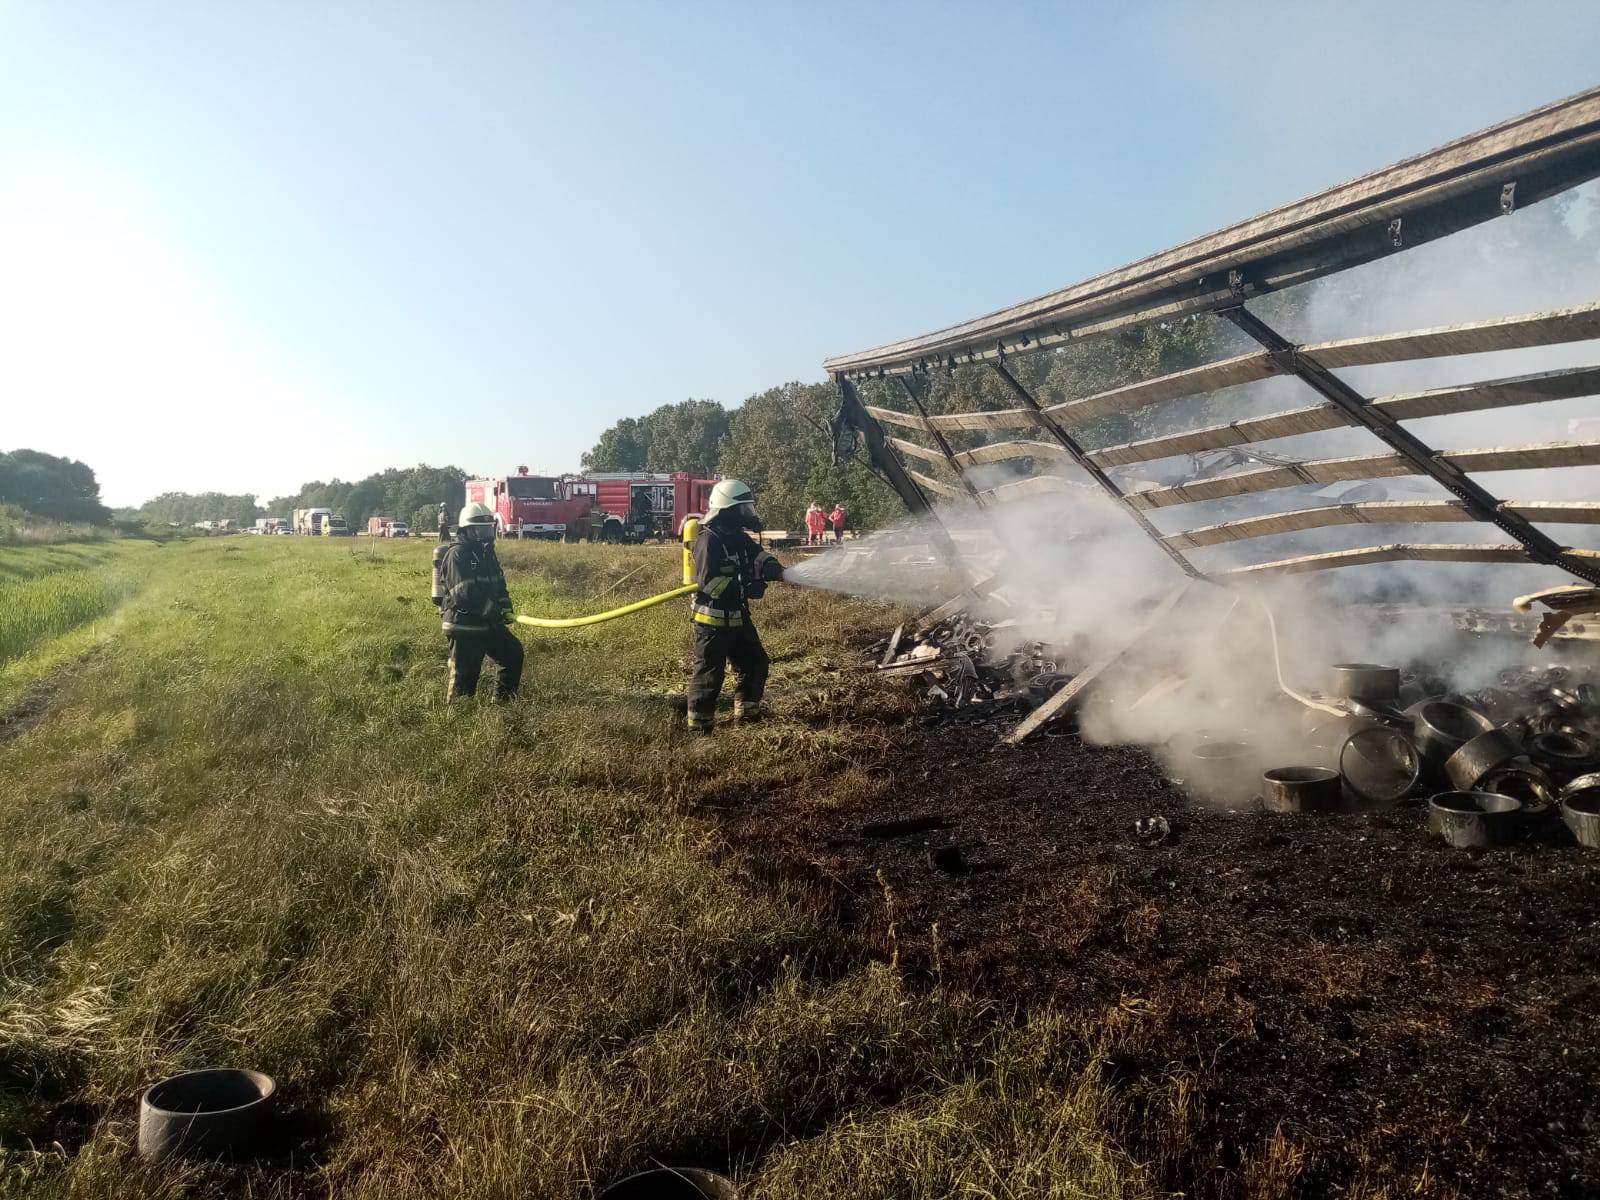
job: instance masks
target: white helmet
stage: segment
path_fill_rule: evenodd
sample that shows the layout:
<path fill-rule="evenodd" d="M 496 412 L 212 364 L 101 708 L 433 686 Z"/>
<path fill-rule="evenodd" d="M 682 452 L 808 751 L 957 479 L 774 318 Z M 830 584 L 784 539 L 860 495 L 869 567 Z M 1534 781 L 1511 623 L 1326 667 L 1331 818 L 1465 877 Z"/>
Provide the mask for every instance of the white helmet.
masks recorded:
<path fill-rule="evenodd" d="M 458 526 L 462 536 L 479 540 L 492 540 L 496 527 L 495 515 L 489 507 L 481 503 L 469 503 L 459 511 Z"/>
<path fill-rule="evenodd" d="M 754 518 L 754 494 L 748 485 L 736 479 L 724 479 L 715 484 L 710 495 L 706 516 L 707 520 L 713 519 L 721 510 L 747 506 L 749 510 L 748 516 Z"/>

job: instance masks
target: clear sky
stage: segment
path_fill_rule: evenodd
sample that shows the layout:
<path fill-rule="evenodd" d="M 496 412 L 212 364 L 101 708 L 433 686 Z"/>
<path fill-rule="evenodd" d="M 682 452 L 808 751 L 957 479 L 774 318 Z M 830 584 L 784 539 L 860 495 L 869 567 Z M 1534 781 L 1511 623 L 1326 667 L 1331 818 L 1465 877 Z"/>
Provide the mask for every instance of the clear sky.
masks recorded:
<path fill-rule="evenodd" d="M 452 462 L 474 471 L 565 470 L 613 420 L 693 395 L 730 403 L 789 379 L 821 379 L 821 358 L 962 319 L 1108 268 L 1600 82 L 1600 3 L 826 3 L 503 3 L 490 0 L 0 0 L 0 450 L 26 446 L 89 461 L 114 505 L 170 490 L 285 493 L 309 478 L 356 478 L 386 466 Z"/>

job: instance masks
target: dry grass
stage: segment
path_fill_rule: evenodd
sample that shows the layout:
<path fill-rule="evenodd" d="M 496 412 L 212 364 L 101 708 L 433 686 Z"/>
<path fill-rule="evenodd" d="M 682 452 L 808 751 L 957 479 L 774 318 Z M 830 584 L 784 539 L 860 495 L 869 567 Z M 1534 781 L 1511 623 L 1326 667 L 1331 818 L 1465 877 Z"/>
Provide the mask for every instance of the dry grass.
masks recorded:
<path fill-rule="evenodd" d="M 759 1197 L 1135 1197 L 1153 1194 L 1145 1173 L 1114 1148 L 1122 1116 L 1102 1078 L 1095 1042 L 1048 1016 L 1006 1027 L 958 996 L 906 986 L 783 884 L 758 883 L 695 810 L 720 789 L 865 786 L 902 702 L 850 669 L 846 641 L 872 613 L 822 595 L 775 588 L 765 612 L 777 722 L 689 743 L 678 720 L 687 625 L 677 604 L 582 633 L 528 636 L 528 695 L 511 708 L 443 706 L 442 640 L 426 596 L 427 543 L 341 544 L 235 538 L 114 551 L 102 570 L 143 557 L 115 615 L 36 642 L 11 669 L 36 674 L 96 639 L 103 651 L 61 680 L 53 716 L 0 749 L 0 1193 L 31 1197 L 572 1197 L 657 1159 L 731 1169 Z M 177 1069 L 220 1062 L 256 1066 L 276 1075 L 306 1134 L 297 1155 L 244 1167 L 142 1168 L 132 1154 L 134 1100 L 142 1084 Z M 678 567 L 670 550 L 517 545 L 504 554 L 523 611 L 574 613 L 643 563 L 650 566 L 607 595 L 607 604 L 670 587 Z"/>

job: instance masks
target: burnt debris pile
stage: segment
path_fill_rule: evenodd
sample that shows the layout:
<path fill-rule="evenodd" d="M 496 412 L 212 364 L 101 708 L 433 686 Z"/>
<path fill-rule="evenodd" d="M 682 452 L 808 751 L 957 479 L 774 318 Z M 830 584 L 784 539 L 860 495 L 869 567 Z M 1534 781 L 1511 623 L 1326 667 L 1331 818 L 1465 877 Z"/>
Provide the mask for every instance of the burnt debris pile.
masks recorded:
<path fill-rule="evenodd" d="M 1059 645 L 1025 635 L 1015 620 L 985 621 L 965 611 L 942 616 L 936 614 L 916 626 L 900 626 L 889 639 L 872 648 L 880 655 L 879 674 L 907 677 L 918 690 L 926 711 L 925 724 L 1014 722 L 1017 716 L 1035 708 L 1064 688 L 1082 666 L 1083 653 L 1078 638 Z"/>
<path fill-rule="evenodd" d="M 1263 728 L 1241 728 L 1225 722 L 1150 739 L 1150 746 L 1192 798 L 1215 807 L 1287 813 L 1368 812 L 1400 806 L 1426 807 L 1431 827 L 1453 846 L 1484 847 L 1543 832 L 1560 839 L 1562 823 L 1581 844 L 1600 848 L 1600 674 L 1578 665 L 1512 666 L 1499 670 L 1489 685 L 1457 691 L 1447 671 L 1423 663 L 1410 666 L 1352 662 L 1328 667 L 1324 689 L 1301 696 L 1285 692 L 1255 710 Z M 1079 678 L 1080 686 L 1095 674 L 1080 638 L 1056 643 L 1028 636 L 1015 619 L 988 621 L 964 610 L 934 612 L 875 646 L 879 674 L 904 677 L 923 700 L 925 725 L 989 725 L 1009 730 Z M 1057 719 L 1050 732 L 1072 733 L 1071 722 Z"/>

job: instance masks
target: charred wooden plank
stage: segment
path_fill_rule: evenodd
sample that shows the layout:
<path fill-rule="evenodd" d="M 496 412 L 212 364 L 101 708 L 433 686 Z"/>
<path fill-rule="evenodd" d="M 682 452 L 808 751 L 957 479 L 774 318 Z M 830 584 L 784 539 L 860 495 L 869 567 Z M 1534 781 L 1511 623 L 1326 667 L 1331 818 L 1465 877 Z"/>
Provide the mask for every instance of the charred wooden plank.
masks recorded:
<path fill-rule="evenodd" d="M 907 474 L 921 486 L 947 499 L 963 500 L 967 498 L 965 494 L 961 489 L 935 479 L 907 467 Z"/>
<path fill-rule="evenodd" d="M 864 409 L 881 422 L 896 425 L 916 431 L 927 431 L 927 424 L 921 417 L 877 406 L 863 405 Z"/>
<path fill-rule="evenodd" d="M 935 428 L 962 431 L 985 431 L 1034 428 L 1036 424 L 1033 414 L 1023 408 L 934 415 L 929 420 Z"/>
<path fill-rule="evenodd" d="M 1326 506 L 1248 518 L 1206 526 L 1168 535 L 1164 540 L 1182 549 L 1193 549 L 1285 533 L 1350 524 L 1470 523 L 1472 519 L 1459 500 L 1417 500 L 1413 501 L 1375 501 Z M 1527 519 L 1547 523 L 1600 524 L 1600 502 L 1573 502 L 1508 501 L 1500 506 Z"/>
<path fill-rule="evenodd" d="M 1042 495 L 1055 495 L 1074 492 L 1090 494 L 1091 490 L 1082 485 L 1074 484 L 1060 476 L 1042 475 L 1022 479 L 985 490 L 981 493 L 985 498 L 1001 503 L 1012 502 Z"/>
<path fill-rule="evenodd" d="M 1219 574 L 1233 577 L 1296 574 L 1354 566 L 1406 560 L 1413 561 L 1497 563 L 1522 563 L 1531 561 L 1523 548 L 1515 544 L 1432 544 L 1394 543 L 1304 555 L 1234 568 Z"/>
<path fill-rule="evenodd" d="M 1057 443 L 1020 439 L 993 443 L 956 454 L 956 461 L 962 468 L 1017 459 L 1041 457 L 1057 460 L 1069 457 L 1066 451 Z"/>
<path fill-rule="evenodd" d="M 916 457 L 943 467 L 948 465 L 943 455 L 935 450 L 931 450 L 918 444 L 894 437 L 886 437 L 887 443 L 903 453 Z"/>
<path fill-rule="evenodd" d="M 1128 493 L 1128 501 L 1142 509 L 1154 509 L 1304 485 L 1318 485 L 1355 480 L 1385 478 L 1419 474 L 1416 468 L 1397 453 L 1312 460 L 1290 465 L 1248 470 L 1204 480 Z M 1438 457 L 1463 471 L 1519 470 L 1552 467 L 1600 465 L 1600 442 L 1561 442 L 1526 446 L 1446 451 Z"/>
<path fill-rule="evenodd" d="M 888 666 L 894 659 L 904 633 L 905 625 L 902 623 L 897 625 L 889 641 L 879 666 Z"/>
<path fill-rule="evenodd" d="M 1472 522 L 1460 500 L 1362 502 L 1313 508 L 1260 516 L 1215 524 L 1168 535 L 1164 540 L 1180 548 L 1189 549 L 1211 546 L 1278 534 L 1357 523 L 1394 524 L 1433 522 Z"/>

